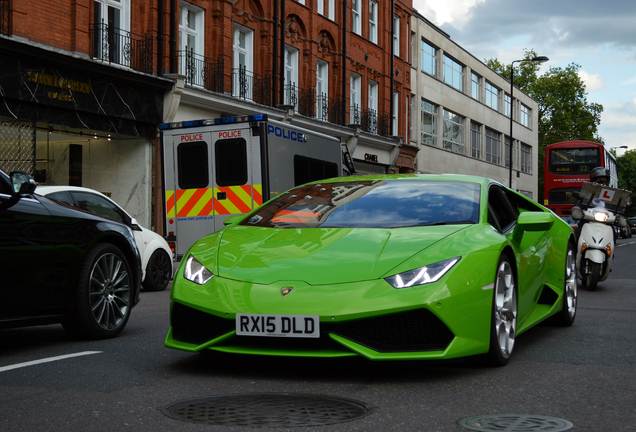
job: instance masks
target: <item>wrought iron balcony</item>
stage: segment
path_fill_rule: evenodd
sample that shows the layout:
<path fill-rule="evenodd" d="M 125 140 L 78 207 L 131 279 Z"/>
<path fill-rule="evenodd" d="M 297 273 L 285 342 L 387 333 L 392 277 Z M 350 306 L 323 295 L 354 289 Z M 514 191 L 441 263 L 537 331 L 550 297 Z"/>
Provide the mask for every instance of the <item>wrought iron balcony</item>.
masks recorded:
<path fill-rule="evenodd" d="M 390 131 L 389 116 L 383 113 L 379 113 L 373 109 L 368 109 L 361 112 L 361 128 L 365 131 L 369 133 L 384 136 L 390 136 Z"/>
<path fill-rule="evenodd" d="M 150 36 L 141 37 L 137 36 L 132 33 L 110 25 L 104 22 L 92 24 L 90 28 L 91 42 L 91 57 L 105 62 L 118 64 L 124 66 L 146 73 L 153 73 L 153 68 L 152 58 L 153 52 L 153 42 Z"/>
<path fill-rule="evenodd" d="M 356 126 L 361 125 L 361 112 L 360 108 L 358 104 L 354 104 L 349 107 L 349 111 L 348 124 L 352 126 Z"/>
<path fill-rule="evenodd" d="M 259 76 L 248 70 L 244 67 L 240 67 L 232 71 L 232 96 L 241 99 L 265 105 L 272 105 L 272 92 L 273 82 L 271 76 L 267 75 L 263 76 Z"/>
<path fill-rule="evenodd" d="M 9 35 L 11 34 L 11 0 L 0 0 L 0 34 Z"/>
<path fill-rule="evenodd" d="M 185 84 L 189 86 L 201 87 L 211 91 L 222 93 L 224 90 L 224 63 L 222 58 L 217 61 L 212 61 L 208 58 L 201 55 L 197 54 L 192 50 L 178 51 L 179 63 L 179 73 L 185 77 Z"/>
<path fill-rule="evenodd" d="M 315 89 L 307 89 L 299 91 L 299 110 L 300 114 L 322 121 L 334 123 L 341 123 L 340 115 L 341 111 L 339 102 L 329 98 L 326 93 L 317 94 Z"/>

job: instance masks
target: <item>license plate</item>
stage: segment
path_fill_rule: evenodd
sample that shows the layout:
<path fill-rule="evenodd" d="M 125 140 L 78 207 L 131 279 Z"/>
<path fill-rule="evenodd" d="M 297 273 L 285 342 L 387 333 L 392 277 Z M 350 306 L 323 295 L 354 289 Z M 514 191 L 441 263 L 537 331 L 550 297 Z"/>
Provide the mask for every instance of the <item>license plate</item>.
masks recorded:
<path fill-rule="evenodd" d="M 247 314 L 236 314 L 236 335 L 241 336 L 285 337 L 306 338 L 320 338 L 319 316 L 284 315 Z"/>

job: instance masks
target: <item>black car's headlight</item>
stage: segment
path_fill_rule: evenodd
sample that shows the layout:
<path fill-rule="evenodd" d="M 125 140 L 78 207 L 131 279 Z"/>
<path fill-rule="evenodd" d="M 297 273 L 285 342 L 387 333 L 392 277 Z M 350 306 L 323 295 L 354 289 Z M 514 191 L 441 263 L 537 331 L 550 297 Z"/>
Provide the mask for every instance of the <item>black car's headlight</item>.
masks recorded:
<path fill-rule="evenodd" d="M 184 275 L 185 279 L 198 284 L 202 285 L 208 282 L 213 276 L 213 274 L 192 256 L 189 256 L 186 261 L 184 271 Z"/>
<path fill-rule="evenodd" d="M 404 288 L 436 282 L 445 274 L 459 261 L 461 257 L 456 257 L 442 261 L 419 268 L 398 274 L 385 278 L 385 280 L 395 288 Z"/>

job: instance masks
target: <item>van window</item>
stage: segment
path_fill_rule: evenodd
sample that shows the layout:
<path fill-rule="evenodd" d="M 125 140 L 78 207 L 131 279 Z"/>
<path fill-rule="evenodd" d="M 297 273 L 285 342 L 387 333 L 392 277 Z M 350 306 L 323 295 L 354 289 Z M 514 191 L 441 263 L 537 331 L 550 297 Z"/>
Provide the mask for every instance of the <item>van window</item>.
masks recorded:
<path fill-rule="evenodd" d="M 339 176 L 338 175 L 338 167 L 336 163 L 295 155 L 294 158 L 294 176 L 295 186 L 310 182 Z"/>
<path fill-rule="evenodd" d="M 178 183 L 180 189 L 189 189 L 202 188 L 208 186 L 209 182 L 208 159 L 208 155 L 207 144 L 202 141 L 180 143 L 177 150 L 178 164 Z"/>
<path fill-rule="evenodd" d="M 215 142 L 215 156 L 216 182 L 217 186 L 228 186 L 243 185 L 247 183 L 248 179 L 246 141 L 242 138 L 219 140 Z"/>

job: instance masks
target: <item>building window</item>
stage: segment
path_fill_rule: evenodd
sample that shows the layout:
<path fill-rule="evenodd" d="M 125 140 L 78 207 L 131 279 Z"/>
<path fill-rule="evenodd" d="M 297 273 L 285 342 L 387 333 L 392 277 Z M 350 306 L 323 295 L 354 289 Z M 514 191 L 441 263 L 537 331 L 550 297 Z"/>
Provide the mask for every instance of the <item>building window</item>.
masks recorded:
<path fill-rule="evenodd" d="M 520 149 L 521 157 L 521 172 L 528 174 L 532 174 L 532 147 L 526 144 L 521 143 L 521 151 Z"/>
<path fill-rule="evenodd" d="M 530 127 L 530 119 L 531 109 L 525 105 L 524 104 L 520 104 L 519 113 L 519 120 L 521 124 L 527 127 Z"/>
<path fill-rule="evenodd" d="M 362 34 L 361 23 L 361 0 L 352 0 L 352 31 L 360 36 Z"/>
<path fill-rule="evenodd" d="M 444 54 L 444 82 L 447 84 L 460 91 L 463 91 L 463 65 L 459 63 L 450 57 Z"/>
<path fill-rule="evenodd" d="M 512 100 L 510 95 L 509 94 L 505 94 L 504 97 L 504 113 L 506 117 L 511 117 Z"/>
<path fill-rule="evenodd" d="M 284 53 L 285 72 L 284 79 L 284 104 L 287 105 L 297 107 L 298 95 L 298 49 L 286 45 Z"/>
<path fill-rule="evenodd" d="M 371 133 L 377 133 L 378 119 L 378 86 L 377 82 L 370 80 L 368 84 L 368 113 L 366 121 L 366 129 Z"/>
<path fill-rule="evenodd" d="M 393 19 L 393 51 L 395 56 L 399 57 L 400 55 L 400 19 L 398 16 L 394 16 Z"/>
<path fill-rule="evenodd" d="M 328 63 L 324 61 L 320 60 L 317 62 L 316 73 L 316 118 L 323 121 L 328 121 L 328 116 L 329 85 L 328 78 Z"/>
<path fill-rule="evenodd" d="M 177 157 L 178 183 L 179 189 L 193 189 L 206 187 L 209 183 L 208 158 L 208 147 L 206 142 L 202 141 L 194 141 L 190 142 L 180 143 L 177 148 Z"/>
<path fill-rule="evenodd" d="M 465 153 L 464 138 L 464 118 L 456 113 L 446 110 L 444 110 L 443 139 L 443 147 L 448 150 L 458 153 Z"/>
<path fill-rule="evenodd" d="M 234 29 L 233 44 L 233 96 L 249 100 L 252 100 L 253 90 L 253 31 L 236 25 Z"/>
<path fill-rule="evenodd" d="M 432 146 L 436 145 L 437 125 L 437 107 L 438 106 L 422 98 L 421 103 L 421 143 Z"/>
<path fill-rule="evenodd" d="M 437 49 L 422 39 L 420 46 L 421 70 L 427 74 L 435 76 L 436 74 L 436 68 L 437 66 L 436 61 Z"/>
<path fill-rule="evenodd" d="M 361 94 L 361 79 L 360 75 L 352 74 L 350 78 L 350 124 L 360 124 L 360 116 Z"/>
<path fill-rule="evenodd" d="M 416 137 L 416 133 L 417 103 L 416 95 L 411 94 L 410 99 L 409 122 L 409 141 L 415 141 Z"/>
<path fill-rule="evenodd" d="M 506 168 L 510 168 L 510 143 L 511 141 L 509 136 L 506 136 L 504 142 L 504 164 Z M 518 168 L 517 151 L 517 142 L 514 142 L 513 145 L 512 150 L 513 168 Z"/>
<path fill-rule="evenodd" d="M 196 78 L 202 75 L 204 65 L 200 58 L 198 60 L 196 56 L 202 56 L 204 52 L 204 14 L 202 10 L 186 3 L 181 3 L 181 15 L 179 27 L 179 35 L 180 49 L 185 55 L 180 63 L 180 73 L 189 78 L 191 82 L 200 82 Z"/>
<path fill-rule="evenodd" d="M 392 108 L 393 106 L 392 112 L 393 110 L 392 119 L 392 135 L 394 136 L 398 136 L 398 132 L 399 110 L 399 94 L 398 92 L 394 92 L 392 96 Z"/>
<path fill-rule="evenodd" d="M 501 162 L 501 140 L 500 135 L 497 131 L 487 128 L 486 129 L 485 134 L 486 140 L 485 144 L 486 152 L 486 161 L 495 164 L 499 165 Z"/>
<path fill-rule="evenodd" d="M 130 51 L 131 39 L 130 30 L 130 0 L 93 0 L 93 6 L 94 26 L 93 51 L 95 58 L 126 66 L 130 66 Z"/>
<path fill-rule="evenodd" d="M 473 72 L 472 74 L 471 72 L 471 97 L 479 101 L 481 99 L 480 95 L 481 91 L 481 77 L 477 74 Z"/>
<path fill-rule="evenodd" d="M 481 159 L 481 147 L 482 143 L 481 136 L 481 125 L 475 122 L 471 122 L 471 156 L 477 159 Z"/>
<path fill-rule="evenodd" d="M 411 64 L 412 68 L 417 68 L 417 65 L 416 60 L 414 56 L 414 51 L 416 48 L 416 37 L 417 39 L 416 33 L 412 31 L 409 43 L 409 48 L 408 59 Z"/>
<path fill-rule="evenodd" d="M 328 11 L 327 16 L 330 20 L 335 21 L 335 0 L 328 0 Z"/>
<path fill-rule="evenodd" d="M 378 38 L 378 28 L 377 30 L 378 22 L 378 4 L 376 0 L 369 0 L 369 40 L 372 42 L 377 44 Z"/>
<path fill-rule="evenodd" d="M 499 95 L 500 90 L 487 80 L 485 86 L 485 101 L 486 105 L 498 111 L 498 107 Z"/>

